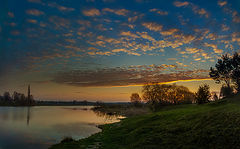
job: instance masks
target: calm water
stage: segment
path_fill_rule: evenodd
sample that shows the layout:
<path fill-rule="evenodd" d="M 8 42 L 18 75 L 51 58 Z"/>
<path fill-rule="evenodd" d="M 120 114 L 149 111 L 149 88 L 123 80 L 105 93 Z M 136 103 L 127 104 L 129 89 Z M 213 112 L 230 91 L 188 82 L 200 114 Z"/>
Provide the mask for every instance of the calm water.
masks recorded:
<path fill-rule="evenodd" d="M 115 122 L 118 121 L 118 117 L 108 117 L 97 114 L 90 110 L 91 107 L 85 106 L 44 106 L 42 107 L 30 107 L 32 108 L 24 107 L 0 107 L 0 149 L 44 149 L 48 148 L 52 144 L 60 142 L 63 138 L 67 136 L 71 136 L 75 139 L 79 139 L 90 136 L 92 134 L 102 131 L 96 127 L 96 125 Z"/>

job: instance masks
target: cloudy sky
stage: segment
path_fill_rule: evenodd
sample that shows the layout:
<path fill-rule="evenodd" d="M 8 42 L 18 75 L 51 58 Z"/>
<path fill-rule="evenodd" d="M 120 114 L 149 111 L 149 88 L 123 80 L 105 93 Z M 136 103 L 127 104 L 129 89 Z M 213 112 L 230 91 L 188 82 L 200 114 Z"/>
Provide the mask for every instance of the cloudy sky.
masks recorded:
<path fill-rule="evenodd" d="M 213 92 L 220 88 L 208 77 L 209 68 L 214 65 L 220 56 L 227 53 L 231 54 L 235 51 L 239 52 L 240 38 L 240 0 L 234 0 L 229 1 L 205 0 L 174 1 L 168 0 L 44 0 L 2 0 L 0 8 L 0 83 L 0 93 L 7 91 L 13 91 L 26 92 L 27 84 L 31 84 L 32 92 L 36 99 L 47 100 L 80 100 L 85 99 L 94 101 L 98 100 L 107 101 L 128 101 L 131 92 L 141 92 L 141 85 L 150 82 L 168 83 L 172 82 L 189 87 L 192 91 L 196 91 L 199 84 L 206 83 L 210 84 Z"/>

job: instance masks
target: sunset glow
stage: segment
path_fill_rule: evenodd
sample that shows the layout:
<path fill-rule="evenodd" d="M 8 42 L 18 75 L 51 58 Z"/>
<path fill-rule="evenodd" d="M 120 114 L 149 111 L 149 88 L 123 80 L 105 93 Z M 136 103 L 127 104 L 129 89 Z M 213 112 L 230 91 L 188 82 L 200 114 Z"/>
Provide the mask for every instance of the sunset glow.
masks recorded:
<path fill-rule="evenodd" d="M 210 1 L 146 0 L 81 0 L 77 1 L 61 0 L 8 0 L 1 3 L 0 40 L 0 83 L 0 95 L 5 91 L 17 91 L 26 93 L 28 84 L 31 84 L 32 92 L 36 100 L 78 100 L 101 101 L 129 101 L 129 96 L 134 92 L 141 93 L 141 86 L 147 83 L 156 82 L 169 84 L 174 83 L 188 87 L 191 91 L 195 92 L 200 84 L 206 83 L 210 85 L 211 91 L 219 92 L 220 85 L 215 84 L 209 77 L 209 68 L 215 64 L 222 54 L 231 54 L 240 50 L 240 0 L 220 1 L 214 0 Z"/>

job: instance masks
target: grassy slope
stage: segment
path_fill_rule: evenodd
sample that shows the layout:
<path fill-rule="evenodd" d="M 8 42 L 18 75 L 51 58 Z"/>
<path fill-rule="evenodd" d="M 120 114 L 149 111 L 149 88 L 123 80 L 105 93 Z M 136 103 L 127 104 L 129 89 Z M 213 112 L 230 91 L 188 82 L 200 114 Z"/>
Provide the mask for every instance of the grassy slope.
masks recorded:
<path fill-rule="evenodd" d="M 171 148 L 240 148 L 240 97 L 235 97 L 235 99 L 221 101 L 221 102 L 202 105 L 187 105 L 171 106 L 163 108 L 161 111 L 141 116 L 133 117 L 125 119 L 119 123 L 111 124 L 102 126 L 104 131 L 82 140 L 68 143 L 63 143 L 52 146 L 52 149 L 81 148 L 94 148 L 94 144 L 101 143 L 101 148 L 106 149 L 157 149 L 164 148 L 162 149 Z"/>

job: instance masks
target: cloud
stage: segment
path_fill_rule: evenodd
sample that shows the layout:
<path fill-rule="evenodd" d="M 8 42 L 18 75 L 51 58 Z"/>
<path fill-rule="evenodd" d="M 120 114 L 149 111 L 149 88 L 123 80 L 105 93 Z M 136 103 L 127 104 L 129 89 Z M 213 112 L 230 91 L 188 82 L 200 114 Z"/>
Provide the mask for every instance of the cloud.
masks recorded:
<path fill-rule="evenodd" d="M 155 12 L 160 15 L 168 15 L 168 12 L 166 11 L 159 10 L 155 8 L 153 9 L 148 10 L 151 12 Z"/>
<path fill-rule="evenodd" d="M 15 16 L 13 12 L 8 12 L 8 16 L 11 18 L 15 18 L 13 17 Z"/>
<path fill-rule="evenodd" d="M 200 59 L 202 58 L 196 58 L 193 60 L 198 61 L 202 60 Z"/>
<path fill-rule="evenodd" d="M 180 30 L 173 28 L 173 29 L 165 30 L 160 32 L 162 35 L 167 36 L 172 35 Z"/>
<path fill-rule="evenodd" d="M 13 30 L 12 32 L 11 30 L 11 34 L 16 36 L 20 34 L 21 33 L 17 30 Z"/>
<path fill-rule="evenodd" d="M 200 8 L 196 5 L 192 3 L 188 2 L 184 1 L 186 2 L 175 1 L 173 4 L 177 7 L 184 7 L 189 6 L 195 14 L 197 14 L 201 16 L 205 16 L 207 19 L 209 17 L 209 13 L 203 8 Z"/>
<path fill-rule="evenodd" d="M 162 31 L 163 26 L 159 24 L 152 22 L 146 22 L 141 24 L 143 25 L 143 26 L 148 29 L 154 31 Z"/>
<path fill-rule="evenodd" d="M 223 50 L 219 49 L 218 49 L 217 45 L 213 44 L 206 43 L 204 44 L 207 48 L 208 47 L 214 48 L 213 49 L 216 54 L 222 54 L 223 52 Z"/>
<path fill-rule="evenodd" d="M 199 15 L 202 16 L 206 17 L 207 19 L 209 17 L 209 13 L 203 8 L 199 8 L 199 7 L 193 4 L 191 5 L 192 7 L 192 9 L 194 13 Z"/>
<path fill-rule="evenodd" d="M 90 9 L 86 9 L 82 11 L 83 15 L 88 16 L 97 16 L 101 15 L 100 11 L 98 9 L 94 8 Z"/>
<path fill-rule="evenodd" d="M 41 11 L 36 9 L 28 9 L 30 10 L 26 10 L 26 12 L 28 15 L 32 15 L 37 16 L 44 15 L 44 12 Z"/>
<path fill-rule="evenodd" d="M 173 81 L 181 80 L 200 79 L 204 79 L 208 78 L 208 74 L 209 70 L 202 70 L 188 71 L 190 70 L 176 72 L 172 73 L 164 73 L 165 68 L 173 69 L 177 67 L 163 64 L 161 65 L 148 65 L 150 66 L 144 65 L 134 66 L 114 68 L 106 68 L 94 70 L 74 70 L 67 72 L 58 72 L 54 77 L 52 81 L 57 83 L 83 87 L 87 87 L 110 86 L 119 86 L 138 85 L 142 85 L 147 83 L 156 82 L 163 83 Z"/>
<path fill-rule="evenodd" d="M 186 2 L 175 1 L 173 4 L 177 7 L 183 7 L 189 5 L 189 2 L 184 1 Z"/>
<path fill-rule="evenodd" d="M 55 28 L 57 29 L 62 28 L 68 28 L 70 25 L 70 21 L 67 19 L 62 17 L 56 16 L 50 16 L 48 19 L 50 23 L 53 23 Z"/>
<path fill-rule="evenodd" d="M 115 49 L 111 51 L 114 53 L 124 52 L 127 53 L 129 55 L 141 56 L 141 54 L 128 50 L 124 49 Z"/>
<path fill-rule="evenodd" d="M 164 35 L 162 36 L 167 36 L 172 35 L 177 32 L 179 32 L 179 29 L 174 28 L 166 30 L 163 30 L 163 25 L 158 24 L 153 22 L 146 22 L 141 24 L 143 25 L 143 26 L 148 29 L 154 31 L 158 32 L 159 30 L 160 34 Z"/>
<path fill-rule="evenodd" d="M 38 23 L 37 22 L 37 20 L 33 19 L 27 19 L 27 22 L 34 24 Z"/>
<path fill-rule="evenodd" d="M 146 32 L 138 32 L 138 33 L 141 37 L 150 41 L 156 41 L 154 38 L 147 34 L 149 33 Z"/>
<path fill-rule="evenodd" d="M 228 31 L 230 28 L 224 24 L 221 25 L 222 31 Z"/>
<path fill-rule="evenodd" d="M 227 1 L 218 1 L 218 5 L 222 7 L 227 4 Z"/>
<path fill-rule="evenodd" d="M 73 8 L 62 6 L 54 2 L 49 2 L 48 5 L 50 7 L 56 8 L 60 11 L 66 12 L 68 11 L 72 11 L 76 10 Z"/>
<path fill-rule="evenodd" d="M 117 15 L 127 16 L 127 14 L 131 11 L 129 11 L 125 9 L 115 9 L 105 8 L 101 10 L 104 12 L 109 12 L 113 13 Z"/>
<path fill-rule="evenodd" d="M 28 0 L 28 2 L 35 3 L 42 3 L 42 1 L 40 0 Z"/>
<path fill-rule="evenodd" d="M 138 15 L 134 14 L 134 16 L 128 18 L 128 22 L 131 22 L 132 23 L 136 21 L 144 16 L 144 14 L 140 14 Z"/>
<path fill-rule="evenodd" d="M 124 31 L 119 34 L 122 36 L 128 36 L 134 38 L 138 38 L 140 37 L 135 34 L 130 32 L 131 31 L 124 32 Z"/>
<path fill-rule="evenodd" d="M 176 61 L 178 59 L 174 58 L 169 58 L 166 60 L 172 61 Z"/>
<path fill-rule="evenodd" d="M 232 41 L 235 42 L 240 42 L 240 32 L 236 32 L 232 33 Z"/>
<path fill-rule="evenodd" d="M 187 53 L 192 54 L 199 52 L 200 51 L 196 48 L 189 48 L 189 47 L 185 49 Z"/>
<path fill-rule="evenodd" d="M 126 52 L 127 54 L 127 50 L 125 49 L 115 49 L 111 51 L 115 53 L 122 52 Z"/>
<path fill-rule="evenodd" d="M 238 23 L 240 23 L 240 17 L 237 11 L 234 11 L 232 14 L 233 22 Z"/>

